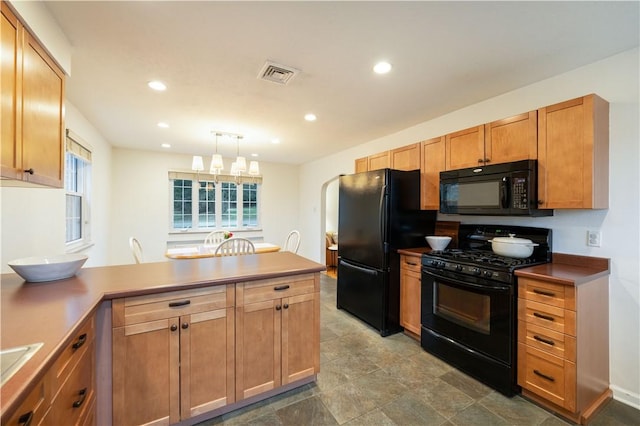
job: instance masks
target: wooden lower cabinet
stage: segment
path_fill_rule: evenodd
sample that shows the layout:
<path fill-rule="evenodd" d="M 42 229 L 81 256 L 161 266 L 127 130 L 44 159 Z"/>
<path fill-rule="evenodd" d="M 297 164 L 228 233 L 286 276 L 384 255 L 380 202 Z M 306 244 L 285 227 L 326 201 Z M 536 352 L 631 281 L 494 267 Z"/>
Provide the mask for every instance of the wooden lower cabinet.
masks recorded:
<path fill-rule="evenodd" d="M 234 334 L 233 285 L 220 286 L 113 300 L 113 423 L 118 425 L 157 424 L 174 423 L 226 405 L 234 401 Z"/>
<path fill-rule="evenodd" d="M 577 423 L 585 424 L 593 415 L 612 396 L 609 389 L 608 322 L 608 278 L 604 276 L 585 283 L 561 282 L 555 279 L 518 277 L 518 383 L 522 388 L 523 395 L 537 402 L 541 405 Z"/>
<path fill-rule="evenodd" d="M 236 400 L 249 398 L 308 377 L 313 376 L 319 372 L 319 274 L 312 274 L 300 276 L 265 280 L 236 284 L 236 317 L 237 321 L 236 340 Z"/>
<path fill-rule="evenodd" d="M 405 328 L 405 333 L 411 337 L 419 340 L 421 335 L 421 258 L 418 256 L 403 255 L 401 255 L 400 268 L 400 325 Z"/>

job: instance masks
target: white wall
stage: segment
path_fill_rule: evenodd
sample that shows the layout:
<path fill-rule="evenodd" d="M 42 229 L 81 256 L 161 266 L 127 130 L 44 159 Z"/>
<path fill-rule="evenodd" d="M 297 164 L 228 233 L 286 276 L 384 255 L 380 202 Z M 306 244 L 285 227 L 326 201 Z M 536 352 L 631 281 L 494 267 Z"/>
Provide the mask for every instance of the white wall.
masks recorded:
<path fill-rule="evenodd" d="M 303 165 L 300 170 L 299 214 L 303 219 L 300 230 L 308 236 L 299 253 L 320 262 L 323 258 L 324 240 L 322 229 L 324 218 L 319 212 L 322 186 L 340 174 L 354 172 L 354 159 L 506 117 L 591 93 L 596 93 L 610 102 L 610 201 L 608 210 L 598 211 L 574 210 L 556 211 L 555 216 L 546 218 L 496 218 L 440 215 L 441 219 L 459 220 L 469 223 L 499 223 L 546 227 L 553 229 L 553 251 L 610 258 L 611 264 L 609 308 L 611 386 L 615 398 L 640 408 L 640 272 L 639 268 L 640 248 L 640 180 L 639 81 L 639 51 L 635 49 L 607 59 L 499 96 L 364 144 Z M 586 247 L 586 231 L 591 229 L 600 230 L 602 234 L 602 246 L 598 248 Z"/>
<path fill-rule="evenodd" d="M 129 237 L 134 236 L 139 240 L 143 248 L 145 261 L 164 261 L 168 259 L 164 256 L 168 240 L 203 239 L 206 234 L 169 234 L 170 222 L 168 170 L 190 170 L 192 156 L 170 153 L 150 152 L 116 148 L 113 155 L 113 178 L 111 183 L 112 197 L 112 227 L 109 264 L 134 263 L 128 244 Z M 260 162 L 260 166 L 263 179 L 260 195 L 262 199 L 262 232 L 234 232 L 235 236 L 263 237 L 264 241 L 282 245 L 289 231 L 298 227 L 298 210 L 297 206 L 298 182 L 298 166 Z M 231 164 L 231 159 L 224 159 L 227 166 Z"/>
<path fill-rule="evenodd" d="M 13 272 L 6 264 L 13 259 L 32 256 L 60 254 L 65 252 L 65 193 L 63 189 L 44 188 L 2 187 L 0 191 L 1 207 L 1 248 L 0 256 L 2 273 Z M 107 253 L 109 230 L 111 159 L 111 146 L 71 103 L 65 102 L 65 125 L 83 139 L 92 151 L 92 190 L 93 194 L 91 220 L 93 246 L 83 252 L 89 256 L 85 266 L 105 265 L 107 258 Z M 12 183 L 3 181 L 4 185 Z"/>
<path fill-rule="evenodd" d="M 335 179 L 327 184 L 325 195 L 326 197 L 326 206 L 325 213 L 326 211 L 325 230 L 328 231 L 337 232 L 338 228 L 338 213 L 339 179 Z"/>

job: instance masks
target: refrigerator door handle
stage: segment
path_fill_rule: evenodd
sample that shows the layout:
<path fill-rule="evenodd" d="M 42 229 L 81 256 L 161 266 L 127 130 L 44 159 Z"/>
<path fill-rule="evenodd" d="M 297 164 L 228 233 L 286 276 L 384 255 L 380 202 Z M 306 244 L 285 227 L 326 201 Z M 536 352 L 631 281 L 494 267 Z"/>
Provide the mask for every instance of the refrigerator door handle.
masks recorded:
<path fill-rule="evenodd" d="M 382 186 L 380 194 L 379 212 L 381 212 L 380 231 L 380 236 L 383 246 L 384 253 L 388 252 L 387 243 L 386 232 L 387 214 L 387 210 L 385 204 L 387 196 L 387 186 L 386 184 Z"/>
<path fill-rule="evenodd" d="M 349 267 L 370 275 L 376 275 L 376 270 L 373 270 L 356 265 L 346 260 L 340 258 L 340 262 Z"/>

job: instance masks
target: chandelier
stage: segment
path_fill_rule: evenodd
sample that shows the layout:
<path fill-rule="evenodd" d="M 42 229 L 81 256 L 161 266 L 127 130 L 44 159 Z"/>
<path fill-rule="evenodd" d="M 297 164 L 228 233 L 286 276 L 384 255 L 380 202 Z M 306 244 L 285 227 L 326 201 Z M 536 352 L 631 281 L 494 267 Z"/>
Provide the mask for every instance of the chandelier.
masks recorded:
<path fill-rule="evenodd" d="M 222 136 L 228 136 L 236 139 L 237 149 L 235 162 L 231 163 L 231 168 L 229 174 L 238 178 L 245 174 L 252 176 L 259 176 L 260 170 L 258 161 L 250 161 L 247 169 L 247 163 L 246 158 L 240 155 L 240 142 L 244 137 L 239 134 L 216 131 L 212 131 L 215 135 L 215 152 L 212 156 L 209 170 L 209 174 L 214 175 L 220 175 L 224 170 L 224 164 L 222 156 L 218 152 L 218 138 Z M 196 171 L 197 175 L 196 179 L 199 180 L 199 172 L 204 170 L 203 156 L 193 156 L 192 163 L 192 170 Z"/>

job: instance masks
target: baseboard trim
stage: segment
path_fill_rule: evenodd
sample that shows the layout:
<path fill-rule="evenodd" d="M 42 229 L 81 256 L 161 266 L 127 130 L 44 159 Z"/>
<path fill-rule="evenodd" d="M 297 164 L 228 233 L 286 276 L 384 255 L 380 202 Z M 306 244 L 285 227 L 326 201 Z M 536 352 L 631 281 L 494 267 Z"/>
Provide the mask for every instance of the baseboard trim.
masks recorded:
<path fill-rule="evenodd" d="M 613 394 L 613 399 L 623 403 L 639 410 L 640 410 L 640 394 L 636 394 L 629 391 L 620 387 L 614 385 L 610 385 L 610 389 L 612 390 Z"/>

